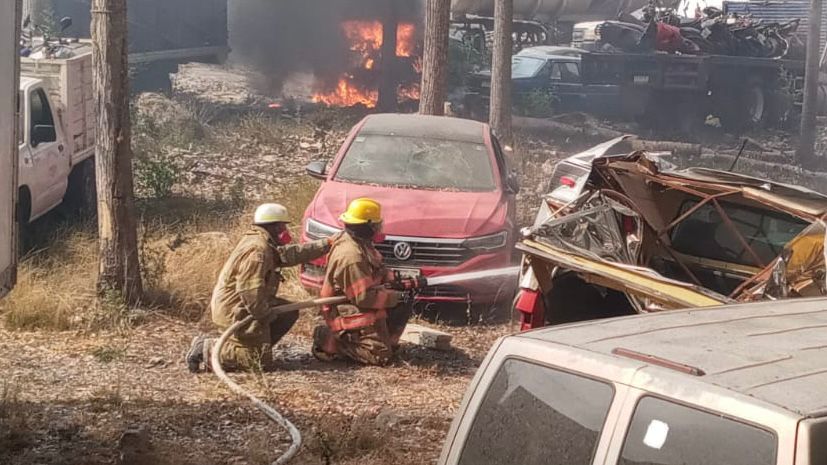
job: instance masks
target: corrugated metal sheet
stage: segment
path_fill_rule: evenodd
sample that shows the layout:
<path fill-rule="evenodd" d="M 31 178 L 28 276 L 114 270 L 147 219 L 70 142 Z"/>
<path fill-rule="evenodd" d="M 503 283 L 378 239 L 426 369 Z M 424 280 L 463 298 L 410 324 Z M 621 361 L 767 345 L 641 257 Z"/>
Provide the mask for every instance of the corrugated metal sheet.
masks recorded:
<path fill-rule="evenodd" d="M 798 30 L 798 34 L 802 41 L 806 42 L 806 37 L 808 29 L 808 16 L 810 0 L 752 0 L 750 1 L 724 1 L 723 3 L 725 12 L 733 12 L 741 14 L 751 14 L 755 17 L 771 21 L 775 21 L 782 22 L 800 18 L 801 22 Z M 827 8 L 824 8 L 822 17 L 821 28 L 821 48 L 823 48 L 827 42 Z"/>

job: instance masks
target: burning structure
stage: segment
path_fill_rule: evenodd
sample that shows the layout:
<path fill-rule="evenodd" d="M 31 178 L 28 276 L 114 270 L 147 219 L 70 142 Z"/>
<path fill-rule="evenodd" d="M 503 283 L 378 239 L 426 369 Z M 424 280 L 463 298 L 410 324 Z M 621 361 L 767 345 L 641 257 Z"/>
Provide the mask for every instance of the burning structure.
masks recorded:
<path fill-rule="evenodd" d="M 348 0 L 337 2 L 321 0 L 308 0 L 301 2 L 285 2 L 275 7 L 269 0 L 247 0 L 230 6 L 230 39 L 233 52 L 232 59 L 256 70 L 267 77 L 263 90 L 270 94 L 281 94 L 285 82 L 296 76 L 307 76 L 308 97 L 314 102 L 337 106 L 360 105 L 394 111 L 399 102 L 418 99 L 421 40 L 422 9 L 419 1 L 381 0 Z"/>

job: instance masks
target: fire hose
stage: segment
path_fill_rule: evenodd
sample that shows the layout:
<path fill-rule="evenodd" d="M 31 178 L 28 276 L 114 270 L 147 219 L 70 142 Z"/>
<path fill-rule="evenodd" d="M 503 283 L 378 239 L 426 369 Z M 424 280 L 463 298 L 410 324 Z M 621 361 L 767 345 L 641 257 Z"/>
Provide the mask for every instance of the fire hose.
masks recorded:
<path fill-rule="evenodd" d="M 302 441 L 301 433 L 296 426 L 272 407 L 241 387 L 230 378 L 220 365 L 220 353 L 227 340 L 237 331 L 244 326 L 252 322 L 254 316 L 250 315 L 232 325 L 223 332 L 213 347 L 210 358 L 210 364 L 213 371 L 219 379 L 237 395 L 248 398 L 262 413 L 287 431 L 291 438 L 291 444 L 287 450 L 271 464 L 282 465 L 290 461 L 299 451 Z M 509 267 L 500 269 L 472 272 L 432 278 L 426 278 L 422 276 L 406 278 L 396 271 L 393 281 L 385 285 L 387 287 L 405 292 L 413 292 L 417 289 L 430 285 L 441 284 L 458 281 L 464 281 L 497 276 L 515 274 L 519 271 L 519 267 Z M 276 316 L 281 314 L 319 306 L 341 304 L 347 302 L 347 296 L 335 296 L 281 305 L 273 308 L 271 315 Z"/>
<path fill-rule="evenodd" d="M 290 461 L 298 452 L 301 446 L 302 439 L 301 434 L 294 424 L 287 419 L 271 406 L 267 404 L 254 395 L 245 390 L 232 380 L 222 368 L 220 362 L 220 352 L 227 340 L 242 327 L 253 321 L 252 315 L 247 317 L 235 323 L 225 330 L 213 347 L 210 359 L 210 364 L 213 371 L 223 383 L 238 395 L 248 398 L 257 408 L 269 418 L 287 431 L 291 438 L 291 446 L 271 464 L 276 465 L 282 465 Z M 332 305 L 346 302 L 346 296 L 337 296 L 287 304 L 272 308 L 273 316 L 303 309 L 326 305 Z"/>

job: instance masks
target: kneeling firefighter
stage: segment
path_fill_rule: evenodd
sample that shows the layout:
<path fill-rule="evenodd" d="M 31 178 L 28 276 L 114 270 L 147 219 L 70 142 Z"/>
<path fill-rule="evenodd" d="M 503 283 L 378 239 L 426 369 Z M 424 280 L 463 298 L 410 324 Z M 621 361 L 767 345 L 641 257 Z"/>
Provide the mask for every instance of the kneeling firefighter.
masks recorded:
<path fill-rule="evenodd" d="M 334 239 L 327 261 L 326 273 L 321 291 L 321 297 L 346 296 L 350 303 L 323 307 L 322 312 L 325 324 L 317 327 L 314 332 L 313 355 L 322 360 L 331 360 L 337 357 L 347 358 L 363 364 L 384 365 L 388 363 L 398 347 L 399 340 L 411 315 L 411 303 L 405 301 L 403 292 L 397 289 L 416 287 L 416 281 L 403 287 L 395 276 L 384 267 L 381 254 L 374 248 L 374 243 L 383 241 L 380 205 L 376 201 L 366 198 L 354 199 L 340 218 L 345 227 L 345 232 Z"/>
<path fill-rule="evenodd" d="M 272 361 L 272 345 L 279 341 L 294 325 L 298 317 L 298 311 L 272 316 L 271 308 L 288 303 L 276 297 L 282 278 L 281 268 L 299 265 L 316 259 L 327 253 L 336 236 L 304 244 L 293 244 L 287 227 L 289 220 L 287 209 L 280 204 L 263 204 L 255 210 L 253 226 L 240 240 L 222 269 L 212 295 L 211 306 L 212 321 L 222 330 L 252 314 L 254 320 L 231 337 L 223 347 L 220 356 L 221 363 L 225 370 L 249 369 L 257 367 L 269 368 Z M 193 373 L 199 371 L 202 365 L 209 366 L 209 354 L 215 340 L 199 335 L 193 342 L 186 359 L 188 367 Z"/>

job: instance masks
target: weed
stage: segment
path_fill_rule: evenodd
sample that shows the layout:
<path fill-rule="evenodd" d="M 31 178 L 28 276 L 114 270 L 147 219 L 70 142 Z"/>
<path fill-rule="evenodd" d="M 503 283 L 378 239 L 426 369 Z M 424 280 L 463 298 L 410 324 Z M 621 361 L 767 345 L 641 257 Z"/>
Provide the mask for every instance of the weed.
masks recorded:
<path fill-rule="evenodd" d="M 96 348 L 91 351 L 91 355 L 100 363 L 109 363 L 123 359 L 126 355 L 126 347 L 117 347 L 105 345 Z"/>
<path fill-rule="evenodd" d="M 170 196 L 173 188 L 180 175 L 180 167 L 173 163 L 169 157 L 165 156 L 158 156 L 150 158 L 148 157 L 140 158 L 135 158 L 133 163 L 136 189 L 137 192 L 156 198 L 165 198 Z"/>
<path fill-rule="evenodd" d="M 318 454 L 324 463 L 339 463 L 347 459 L 361 457 L 379 452 L 386 452 L 388 448 L 386 441 L 384 441 L 374 420 L 366 416 L 349 417 L 331 416 L 328 420 L 312 431 L 306 448 L 313 453 Z"/>
<path fill-rule="evenodd" d="M 520 115 L 532 117 L 549 117 L 553 115 L 553 109 L 556 103 L 556 97 L 549 91 L 541 89 L 536 89 L 532 91 L 516 95 L 514 103 L 515 112 Z"/>

